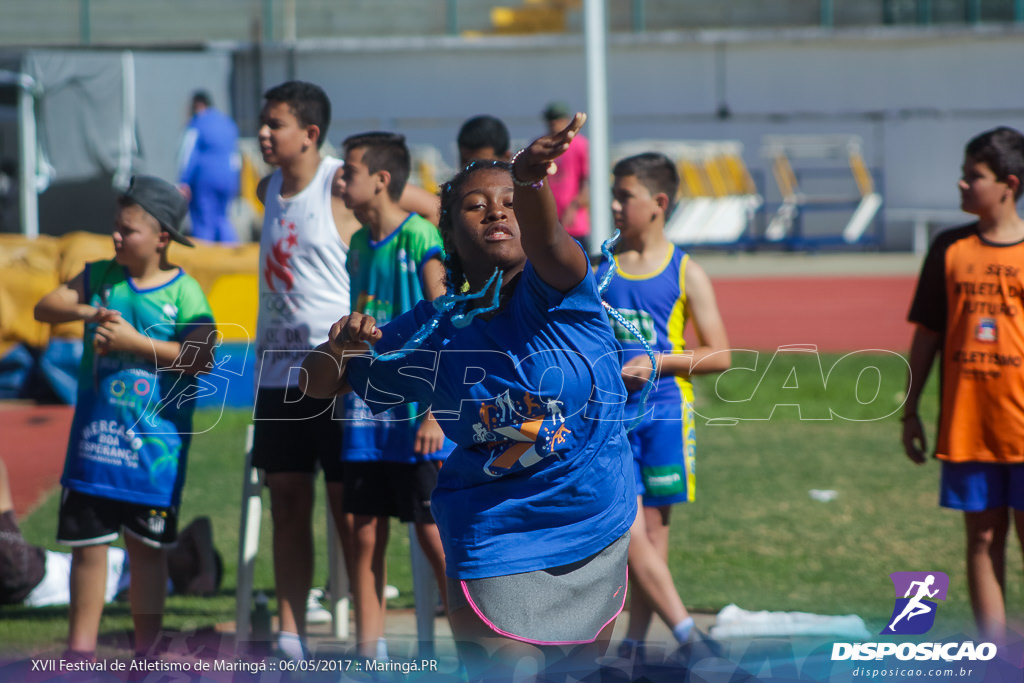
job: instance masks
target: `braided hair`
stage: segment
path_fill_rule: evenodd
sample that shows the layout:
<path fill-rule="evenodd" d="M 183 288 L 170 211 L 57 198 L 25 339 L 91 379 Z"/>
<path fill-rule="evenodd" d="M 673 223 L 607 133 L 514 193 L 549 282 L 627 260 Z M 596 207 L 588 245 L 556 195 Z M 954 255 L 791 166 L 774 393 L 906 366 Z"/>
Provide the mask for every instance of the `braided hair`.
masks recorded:
<path fill-rule="evenodd" d="M 498 267 L 487 282 L 478 292 L 470 293 L 466 291 L 469 285 L 454 243 L 454 229 L 453 214 L 456 210 L 457 198 L 465 181 L 477 170 L 498 169 L 511 173 L 511 164 L 501 161 L 473 161 L 442 187 L 439 226 L 443 242 L 446 292 L 432 302 L 436 312 L 400 349 L 381 355 L 379 359 L 387 361 L 401 358 L 420 347 L 425 340 L 438 329 L 443 318 L 447 317 L 457 329 L 468 325 L 478 315 L 496 310 L 500 304 L 500 294 L 503 275 Z M 468 302 L 485 297 L 493 289 L 491 301 L 487 306 L 469 309 Z"/>
<path fill-rule="evenodd" d="M 453 214 L 456 210 L 456 204 L 463 186 L 470 176 L 477 171 L 494 169 L 505 171 L 511 176 L 512 168 L 509 162 L 494 160 L 477 160 L 469 163 L 442 187 L 440 198 L 440 216 L 438 226 L 443 240 L 447 293 L 458 293 L 463 291 L 467 285 L 466 277 L 454 243 L 454 227 Z"/>

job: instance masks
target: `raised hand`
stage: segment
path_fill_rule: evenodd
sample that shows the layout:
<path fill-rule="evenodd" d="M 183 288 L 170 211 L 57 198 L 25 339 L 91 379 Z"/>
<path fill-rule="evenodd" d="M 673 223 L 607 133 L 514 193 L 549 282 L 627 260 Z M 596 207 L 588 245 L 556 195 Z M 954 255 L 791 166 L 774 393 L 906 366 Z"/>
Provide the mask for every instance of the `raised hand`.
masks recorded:
<path fill-rule="evenodd" d="M 538 182 L 557 171 L 555 160 L 567 151 L 571 141 L 582 127 L 586 120 L 586 114 L 578 112 L 564 129 L 556 133 L 539 137 L 515 156 L 513 160 L 513 178 L 522 183 L 533 183 Z"/>

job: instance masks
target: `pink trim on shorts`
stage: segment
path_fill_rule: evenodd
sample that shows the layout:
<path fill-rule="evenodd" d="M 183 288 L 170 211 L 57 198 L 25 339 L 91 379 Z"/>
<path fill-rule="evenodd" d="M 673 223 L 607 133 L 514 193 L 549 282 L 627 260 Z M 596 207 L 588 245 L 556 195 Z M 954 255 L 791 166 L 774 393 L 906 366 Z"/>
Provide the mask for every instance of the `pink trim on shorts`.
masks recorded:
<path fill-rule="evenodd" d="M 469 592 L 465 580 L 459 580 L 463 593 L 469 605 L 476 615 L 492 630 L 500 635 L 519 641 L 541 646 L 584 644 L 594 642 L 602 630 L 615 620 L 621 613 L 624 608 L 628 584 L 628 566 L 625 579 L 620 589 L 622 593 L 622 601 L 614 615 L 600 627 L 598 631 L 591 639 L 568 641 L 544 641 L 526 638 L 505 631 L 501 629 L 487 618 L 474 602 Z"/>

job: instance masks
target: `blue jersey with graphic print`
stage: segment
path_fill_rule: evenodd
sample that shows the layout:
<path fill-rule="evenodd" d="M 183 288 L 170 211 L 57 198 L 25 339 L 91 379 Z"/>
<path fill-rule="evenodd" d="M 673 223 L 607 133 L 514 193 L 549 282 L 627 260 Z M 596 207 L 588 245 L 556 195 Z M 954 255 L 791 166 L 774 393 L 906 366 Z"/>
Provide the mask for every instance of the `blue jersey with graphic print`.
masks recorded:
<path fill-rule="evenodd" d="M 203 390 L 202 380 L 172 368 L 156 368 L 154 359 L 123 352 L 94 353 L 95 323 L 86 325 L 83 356 L 78 379 L 77 399 L 61 484 L 66 488 L 101 497 L 158 507 L 178 506 L 184 478 L 196 396 Z M 181 342 L 200 324 L 213 323 L 212 311 L 198 283 L 182 271 L 169 283 L 147 290 L 137 289 L 124 268 L 112 260 L 90 263 L 85 269 L 85 285 L 91 305 L 118 311 L 136 330 L 155 340 Z M 187 346 L 182 348 L 182 357 L 189 353 Z"/>
<path fill-rule="evenodd" d="M 625 393 L 619 373 L 617 349 L 591 272 L 572 290 L 563 294 L 545 284 L 528 262 L 506 306 L 490 320 L 474 319 L 466 328 L 456 329 L 446 319 L 418 350 L 397 361 L 370 360 L 366 355 L 349 361 L 347 376 L 352 387 L 376 412 L 401 402 L 418 401 L 430 406 L 446 434 L 456 445 L 440 471 L 431 506 L 445 549 L 448 575 L 462 579 L 505 575 L 555 567 L 581 560 L 603 549 L 628 530 L 637 512 L 631 453 L 625 436 L 622 405 Z M 427 301 L 387 325 L 375 349 L 379 354 L 402 346 L 435 312 Z"/>

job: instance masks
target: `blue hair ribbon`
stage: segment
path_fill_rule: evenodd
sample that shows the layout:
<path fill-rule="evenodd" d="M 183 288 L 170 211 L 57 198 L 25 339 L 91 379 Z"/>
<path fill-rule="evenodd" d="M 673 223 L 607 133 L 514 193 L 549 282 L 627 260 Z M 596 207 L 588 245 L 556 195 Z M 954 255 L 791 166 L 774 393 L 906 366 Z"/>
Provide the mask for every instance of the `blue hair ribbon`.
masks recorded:
<path fill-rule="evenodd" d="M 500 295 L 503 273 L 497 267 L 487 283 L 476 293 L 457 294 L 450 290 L 434 300 L 432 304 L 436 312 L 401 348 L 377 356 L 378 360 L 389 361 L 402 358 L 420 347 L 425 340 L 438 328 L 443 317 L 449 314 L 452 325 L 458 329 L 467 327 L 472 321 L 477 316 L 497 309 L 500 304 Z M 484 307 L 476 308 L 466 312 L 464 304 L 469 301 L 484 298 L 493 285 L 494 290 L 490 304 Z"/>
<path fill-rule="evenodd" d="M 654 386 L 657 367 L 657 359 L 651 347 L 639 329 L 606 301 L 602 300 L 602 304 L 610 316 L 639 341 L 651 362 L 652 370 L 641 392 L 638 410 L 638 414 L 626 426 L 627 433 L 633 430 L 643 421 L 649 395 Z M 604 257 L 609 264 L 609 268 L 601 279 L 598 288 L 599 296 L 604 294 L 615 274 L 616 266 L 611 250 L 617 245 L 622 233 L 617 229 L 612 236 L 601 245 L 601 250 Z"/>

